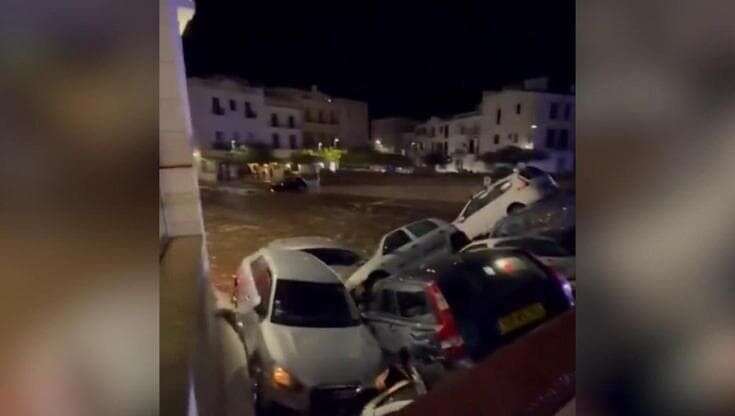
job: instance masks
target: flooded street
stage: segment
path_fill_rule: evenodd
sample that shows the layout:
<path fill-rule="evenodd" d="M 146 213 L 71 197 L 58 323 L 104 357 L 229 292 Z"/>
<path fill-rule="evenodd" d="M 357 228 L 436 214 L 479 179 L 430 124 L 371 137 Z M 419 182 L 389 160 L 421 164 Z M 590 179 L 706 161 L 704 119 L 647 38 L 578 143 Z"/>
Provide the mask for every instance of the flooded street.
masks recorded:
<path fill-rule="evenodd" d="M 229 293 L 232 284 L 231 277 L 244 257 L 275 239 L 302 236 L 323 236 L 343 241 L 367 256 L 373 253 L 381 237 L 390 230 L 422 218 L 433 217 L 449 221 L 453 220 L 464 203 L 431 201 L 414 201 L 403 199 L 383 199 L 346 195 L 307 193 L 303 194 L 281 193 L 272 193 L 259 190 L 243 195 L 212 189 L 201 189 L 201 197 L 211 270 L 210 276 L 218 288 Z"/>

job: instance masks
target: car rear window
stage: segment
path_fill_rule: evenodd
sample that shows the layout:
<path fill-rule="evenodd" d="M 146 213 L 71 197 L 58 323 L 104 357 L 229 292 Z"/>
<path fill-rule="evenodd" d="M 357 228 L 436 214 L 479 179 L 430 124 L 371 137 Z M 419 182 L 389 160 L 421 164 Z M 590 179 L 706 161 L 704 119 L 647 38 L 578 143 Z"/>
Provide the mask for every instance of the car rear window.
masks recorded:
<path fill-rule="evenodd" d="M 426 323 L 435 323 L 436 321 L 431 308 L 427 300 L 426 294 L 421 288 L 416 288 L 415 290 L 409 291 L 396 291 L 396 298 L 398 309 L 399 316 L 409 319 Z"/>
<path fill-rule="evenodd" d="M 517 239 L 515 240 L 510 240 L 501 242 L 495 245 L 498 247 L 517 247 L 526 250 L 535 255 L 545 257 L 565 257 L 570 255 L 565 250 L 555 243 L 556 242 L 540 239 Z"/>
<path fill-rule="evenodd" d="M 427 234 L 438 227 L 438 225 L 431 221 L 427 220 L 422 220 L 424 221 L 419 221 L 414 223 L 407 226 L 406 227 L 412 234 L 418 238 L 422 237 L 422 236 Z"/>
<path fill-rule="evenodd" d="M 314 248 L 310 249 L 304 249 L 303 251 L 316 257 L 329 266 L 352 266 L 359 262 L 360 259 L 358 255 L 351 251 L 342 249 L 324 248 Z"/>
<path fill-rule="evenodd" d="M 360 324 L 359 316 L 356 309 L 349 302 L 344 285 L 337 283 L 321 283 L 290 280 L 278 280 L 276 284 L 271 321 L 277 324 L 300 327 L 311 327 L 330 328 L 356 326 Z"/>
<path fill-rule="evenodd" d="M 528 166 L 520 170 L 519 173 L 522 176 L 528 179 L 533 179 L 539 177 L 545 176 L 546 172 L 536 167 L 532 166 Z"/>

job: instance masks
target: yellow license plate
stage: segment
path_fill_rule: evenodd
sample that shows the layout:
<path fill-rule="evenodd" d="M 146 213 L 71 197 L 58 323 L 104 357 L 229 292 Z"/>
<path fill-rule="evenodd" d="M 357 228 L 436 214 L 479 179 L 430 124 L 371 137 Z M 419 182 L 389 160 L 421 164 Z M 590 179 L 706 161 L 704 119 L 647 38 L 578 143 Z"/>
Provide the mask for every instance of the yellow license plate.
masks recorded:
<path fill-rule="evenodd" d="M 517 310 L 499 319 L 498 323 L 501 335 L 510 332 L 527 325 L 542 319 L 546 316 L 546 312 L 543 306 L 539 303 L 535 303 L 522 309 Z"/>

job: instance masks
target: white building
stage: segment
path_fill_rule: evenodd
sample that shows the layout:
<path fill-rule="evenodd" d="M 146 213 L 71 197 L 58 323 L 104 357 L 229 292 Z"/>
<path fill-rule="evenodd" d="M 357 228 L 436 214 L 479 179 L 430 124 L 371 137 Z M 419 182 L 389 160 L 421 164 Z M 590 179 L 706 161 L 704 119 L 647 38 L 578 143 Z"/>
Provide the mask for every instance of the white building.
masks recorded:
<path fill-rule="evenodd" d="M 531 163 L 551 172 L 566 172 L 574 169 L 574 95 L 548 92 L 545 79 L 527 80 L 523 86 L 505 88 L 500 91 L 486 91 L 476 111 L 457 115 L 449 118 L 433 117 L 416 127 L 416 138 L 411 150 L 416 154 L 421 155 L 431 152 L 440 152 L 454 160 L 456 169 L 475 170 L 482 170 L 484 166 L 478 161 L 478 156 L 489 151 L 495 151 L 507 146 L 515 146 L 527 149 L 537 149 L 545 151 L 549 157 L 545 160 Z"/>
<path fill-rule="evenodd" d="M 222 150 L 231 149 L 237 146 L 257 143 L 267 145 L 272 145 L 272 132 L 268 127 L 271 110 L 266 104 L 263 89 L 247 85 L 245 81 L 222 78 L 203 79 L 199 78 L 188 78 L 188 89 L 195 145 L 199 150 L 217 149 Z"/>
<path fill-rule="evenodd" d="M 312 86 L 311 90 L 304 90 L 284 87 L 266 88 L 265 93 L 267 101 L 300 109 L 303 114 L 303 146 L 309 148 L 321 146 L 354 147 L 368 145 L 368 110 L 367 103 L 344 98 L 332 97 L 318 90 L 316 86 Z"/>

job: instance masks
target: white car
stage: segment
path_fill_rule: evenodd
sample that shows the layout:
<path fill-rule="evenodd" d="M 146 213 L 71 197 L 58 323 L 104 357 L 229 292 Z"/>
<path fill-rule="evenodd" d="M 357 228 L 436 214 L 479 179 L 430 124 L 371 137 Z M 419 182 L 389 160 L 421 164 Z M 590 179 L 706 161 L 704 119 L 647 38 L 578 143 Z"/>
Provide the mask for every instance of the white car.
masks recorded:
<path fill-rule="evenodd" d="M 273 240 L 268 246 L 272 248 L 302 251 L 310 254 L 316 257 L 335 271 L 340 279 L 344 282 L 364 262 L 360 254 L 347 245 L 325 237 L 312 236 L 314 237 L 298 237 Z"/>
<path fill-rule="evenodd" d="M 358 309 L 335 273 L 315 257 L 300 251 L 274 249 L 265 247 L 243 260 L 237 272 L 238 306 L 251 376 L 255 383 L 256 403 L 260 409 L 266 409 L 274 403 L 301 412 L 352 400 L 366 390 L 374 386 L 378 377 L 386 368 L 379 345 L 369 330 L 361 321 Z"/>
<path fill-rule="evenodd" d="M 562 274 L 570 283 L 574 287 L 576 282 L 575 263 L 575 256 L 569 253 L 557 244 L 553 239 L 539 236 L 520 236 L 516 237 L 494 238 L 474 241 L 461 250 L 464 252 L 482 250 L 499 247 L 510 247 L 523 249 L 533 255 L 540 261 L 554 270 Z"/>
<path fill-rule="evenodd" d="M 528 166 L 515 169 L 512 174 L 496 181 L 472 197 L 463 208 L 453 225 L 465 233 L 468 238 L 473 239 L 490 231 L 497 221 L 509 214 L 534 203 L 558 191 L 558 186 L 552 177 L 547 173 L 535 167 Z"/>
<path fill-rule="evenodd" d="M 468 241 L 465 235 L 457 230 L 453 225 L 439 219 L 427 218 L 409 224 L 392 231 L 383 236 L 374 255 L 364 264 L 352 274 L 345 284 L 348 289 L 359 291 L 358 295 L 369 292 L 375 282 L 397 272 L 417 267 L 445 255 L 456 252 L 465 245 Z"/>

